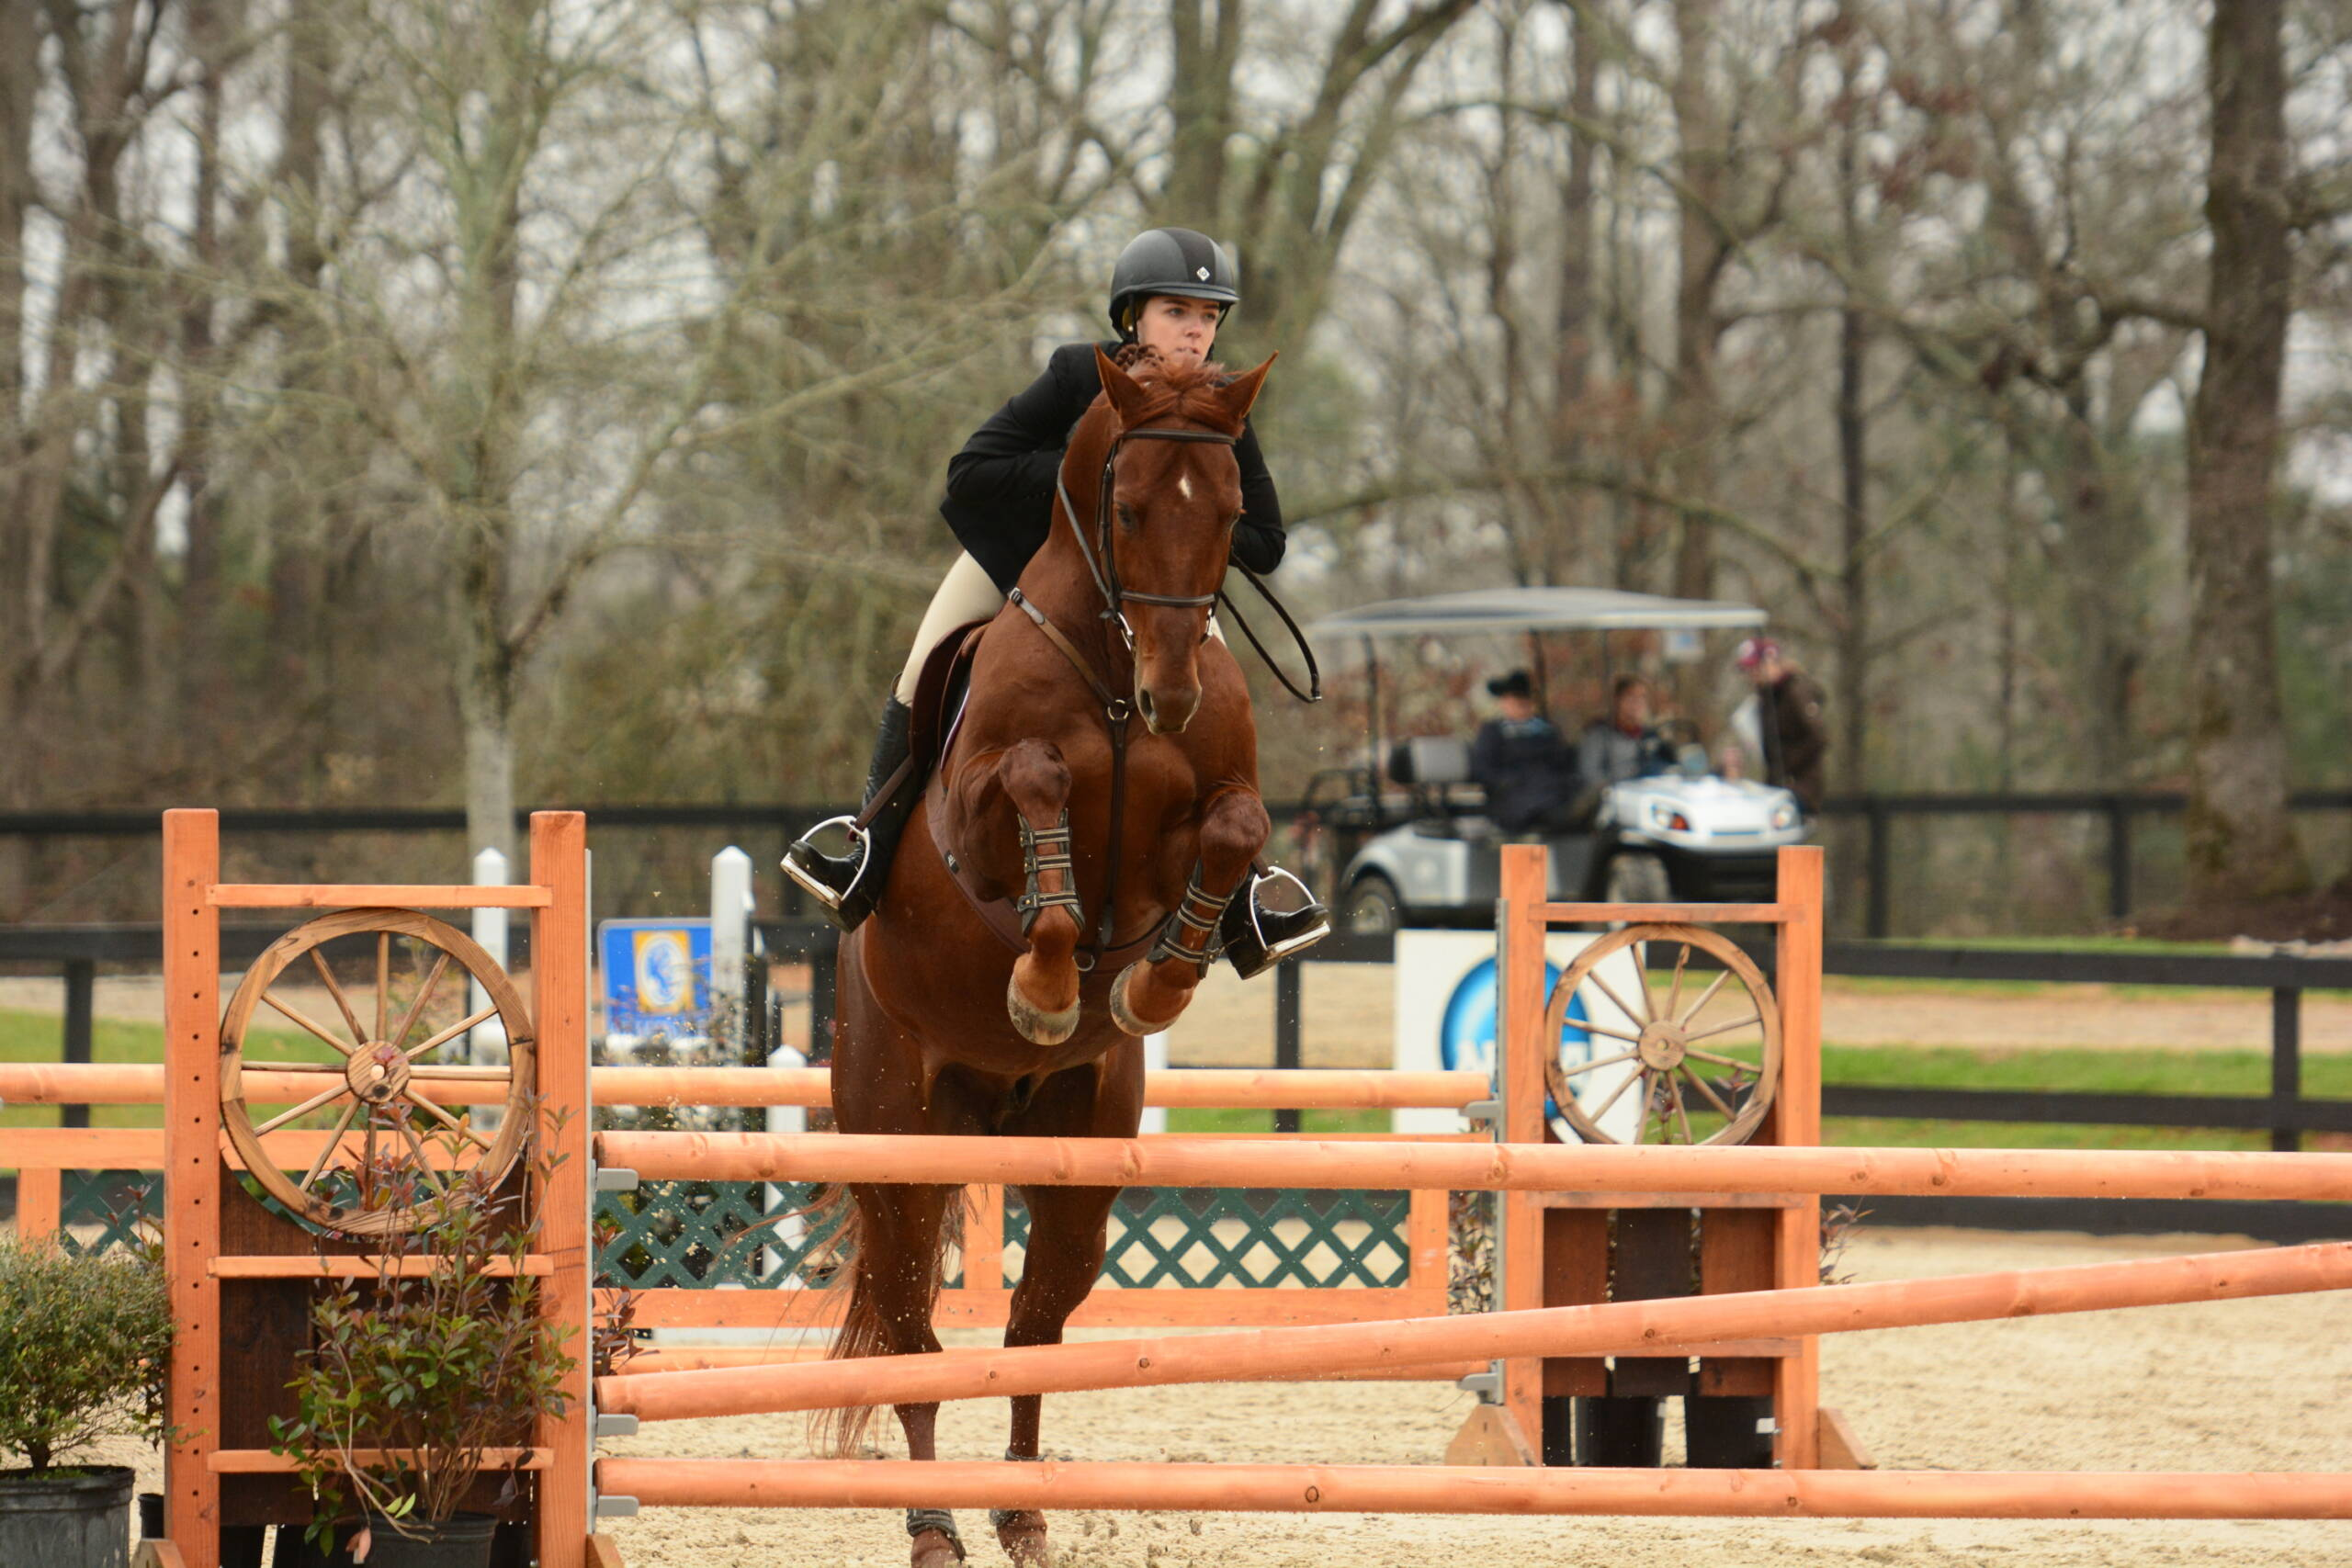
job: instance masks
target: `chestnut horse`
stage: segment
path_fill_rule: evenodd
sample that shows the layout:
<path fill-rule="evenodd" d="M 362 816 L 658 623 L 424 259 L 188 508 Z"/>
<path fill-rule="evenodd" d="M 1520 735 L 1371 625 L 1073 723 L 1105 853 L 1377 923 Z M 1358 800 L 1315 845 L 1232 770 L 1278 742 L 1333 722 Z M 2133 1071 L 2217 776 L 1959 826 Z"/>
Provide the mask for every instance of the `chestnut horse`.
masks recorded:
<path fill-rule="evenodd" d="M 831 1081 L 837 1126 L 859 1134 L 1133 1137 L 1143 1108 L 1143 1036 L 1182 1013 L 1209 960 L 1224 905 L 1241 888 L 1271 831 L 1257 781 L 1254 724 L 1241 671 L 1208 626 L 1241 502 L 1234 446 L 1272 361 L 1229 381 L 1214 367 L 1125 372 L 1097 352 L 1104 390 L 1073 431 L 1061 468 L 1053 527 L 1005 608 L 979 635 L 967 699 L 927 795 L 907 829 L 876 913 L 842 944 Z M 850 1303 L 834 1355 L 910 1354 L 939 1348 L 931 1320 L 945 1253 L 960 1233 L 960 1188 L 877 1183 L 850 1189 Z M 1116 1189 L 1023 1188 L 1032 1228 L 1003 1341 L 1008 1347 L 1056 1343 L 1099 1273 Z M 915 1568 L 941 1568 L 964 1554 L 948 1513 L 919 1508 L 907 1516 Z M 1046 1521 L 1035 1510 L 992 1513 L 1001 1543 L 1017 1564 L 1047 1562 Z M 1013 1397 L 1008 1458 L 1038 1458 L 1041 1399 Z M 936 1404 L 897 1406 L 912 1460 L 933 1459 Z M 844 1418 L 837 1437 L 848 1448 L 871 1411 Z"/>

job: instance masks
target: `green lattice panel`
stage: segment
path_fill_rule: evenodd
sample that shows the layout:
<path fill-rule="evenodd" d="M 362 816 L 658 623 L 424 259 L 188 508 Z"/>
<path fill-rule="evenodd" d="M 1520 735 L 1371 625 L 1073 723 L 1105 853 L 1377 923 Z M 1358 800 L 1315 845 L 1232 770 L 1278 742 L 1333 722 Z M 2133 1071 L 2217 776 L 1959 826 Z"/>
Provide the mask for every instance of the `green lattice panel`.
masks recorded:
<path fill-rule="evenodd" d="M 1409 1193 L 1400 1191 L 1162 1189 L 1127 1189 L 1120 1194 L 1113 1213 L 1101 1282 L 1125 1288 L 1404 1287 L 1410 1281 Z M 1015 1195 L 1007 1195 L 1007 1250 L 1025 1246 L 1030 1216 Z"/>
<path fill-rule="evenodd" d="M 60 1213 L 65 1251 L 78 1255 L 94 1255 L 142 1243 L 141 1226 L 152 1235 L 160 1230 L 163 1209 L 162 1179 L 159 1174 L 68 1170 L 61 1172 Z M 75 1227 L 98 1227 L 98 1235 L 85 1239 L 74 1235 Z"/>
<path fill-rule="evenodd" d="M 598 1233 L 612 1232 L 598 1250 L 598 1281 L 606 1286 L 633 1289 L 662 1287 L 707 1288 L 733 1283 L 754 1289 L 780 1287 L 790 1280 L 808 1254 L 831 1234 L 831 1226 L 811 1227 L 795 1242 L 783 1242 L 773 1224 L 758 1237 L 744 1236 L 756 1224 L 808 1202 L 816 1189 L 808 1184 L 780 1184 L 775 1210 L 769 1209 L 765 1184 L 752 1182 L 646 1181 L 634 1192 L 602 1195 L 597 1207 Z M 763 1257 L 772 1249 L 782 1260 L 781 1266 L 762 1276 Z"/>

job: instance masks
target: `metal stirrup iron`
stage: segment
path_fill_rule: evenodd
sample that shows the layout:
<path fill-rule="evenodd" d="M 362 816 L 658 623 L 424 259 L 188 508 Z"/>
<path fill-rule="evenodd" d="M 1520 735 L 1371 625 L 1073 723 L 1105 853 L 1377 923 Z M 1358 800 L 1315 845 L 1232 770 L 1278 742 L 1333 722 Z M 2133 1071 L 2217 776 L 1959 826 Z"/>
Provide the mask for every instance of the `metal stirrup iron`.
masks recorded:
<path fill-rule="evenodd" d="M 1084 924 L 1080 901 L 1076 891 L 1069 814 L 1065 807 L 1052 829 L 1035 829 L 1023 818 L 1018 819 L 1023 859 L 1024 890 L 1015 902 L 1024 937 L 1046 908 L 1065 907 L 1082 932 Z M 1054 870 L 1061 873 L 1063 885 L 1059 891 L 1045 892 L 1040 888 L 1041 874 Z"/>

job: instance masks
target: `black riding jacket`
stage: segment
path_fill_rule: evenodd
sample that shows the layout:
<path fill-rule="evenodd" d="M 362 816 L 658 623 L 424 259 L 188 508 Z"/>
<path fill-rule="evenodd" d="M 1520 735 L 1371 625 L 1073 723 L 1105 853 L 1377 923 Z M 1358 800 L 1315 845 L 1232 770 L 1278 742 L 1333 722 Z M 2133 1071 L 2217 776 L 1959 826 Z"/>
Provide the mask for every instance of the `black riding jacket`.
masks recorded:
<path fill-rule="evenodd" d="M 1044 372 L 980 426 L 949 464 L 946 491 L 940 509 L 957 540 L 1002 590 L 1012 587 L 1050 531 L 1056 479 L 1071 430 L 1102 389 L 1091 343 L 1073 343 L 1055 349 Z M 1244 505 L 1232 545 L 1231 558 L 1261 574 L 1273 571 L 1284 554 L 1285 541 L 1278 499 L 1254 432 L 1247 423 L 1235 449 Z"/>

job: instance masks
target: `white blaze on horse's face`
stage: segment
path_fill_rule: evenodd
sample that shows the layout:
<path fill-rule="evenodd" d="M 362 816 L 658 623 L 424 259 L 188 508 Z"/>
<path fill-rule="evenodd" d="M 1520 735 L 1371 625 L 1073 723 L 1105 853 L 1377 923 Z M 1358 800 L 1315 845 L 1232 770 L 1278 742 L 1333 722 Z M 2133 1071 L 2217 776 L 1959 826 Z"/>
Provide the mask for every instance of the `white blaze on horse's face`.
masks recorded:
<path fill-rule="evenodd" d="M 1207 637 L 1210 597 L 1221 585 L 1241 503 L 1238 464 L 1230 443 L 1137 438 L 1124 442 L 1116 457 L 1107 545 L 1122 593 L 1204 601 L 1195 604 L 1153 604 L 1127 596 L 1121 608 L 1132 634 L 1134 702 L 1148 728 L 1156 735 L 1180 733 L 1191 721 L 1203 698 L 1198 653 Z M 1237 437 L 1265 375 L 1265 365 L 1228 383 L 1201 382 L 1170 406 L 1161 387 L 1136 380 L 1104 360 L 1103 385 L 1124 430 L 1193 430 Z"/>

